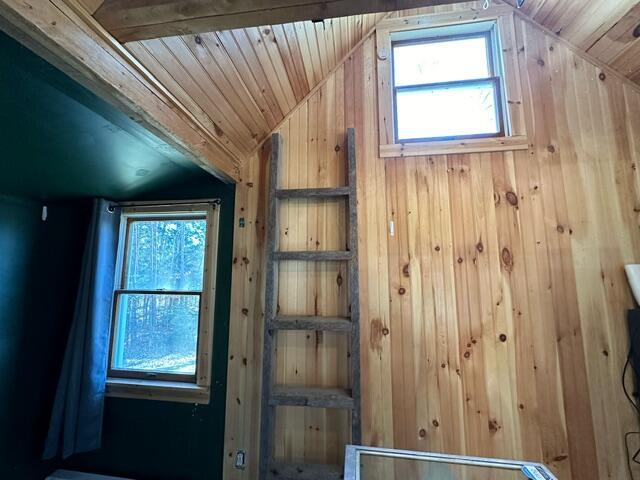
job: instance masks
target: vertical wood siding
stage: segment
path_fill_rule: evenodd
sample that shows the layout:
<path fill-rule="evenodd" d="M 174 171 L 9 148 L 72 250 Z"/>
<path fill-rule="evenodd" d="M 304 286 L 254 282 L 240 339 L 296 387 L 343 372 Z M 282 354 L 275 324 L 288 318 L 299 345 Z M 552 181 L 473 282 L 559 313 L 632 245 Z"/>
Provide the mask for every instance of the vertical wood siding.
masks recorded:
<path fill-rule="evenodd" d="M 639 227 L 640 95 L 633 88 L 607 75 L 531 25 L 516 18 L 516 35 L 531 144 L 530 151 L 389 159 L 377 158 L 375 39 L 371 36 L 280 128 L 285 144 L 283 186 L 293 187 L 344 185 L 345 128 L 355 127 L 357 139 L 362 357 L 363 439 L 366 444 L 473 455 L 520 458 L 545 462 L 562 479 L 627 479 L 624 433 L 639 427 L 621 391 L 620 378 L 629 342 L 624 312 L 633 305 L 622 265 L 640 261 Z M 257 462 L 264 257 L 268 146 L 248 162 L 237 190 L 224 479 L 255 479 Z M 348 341 L 339 334 L 282 333 L 278 339 L 277 378 L 293 384 L 347 386 Z M 338 462 L 350 428 L 343 413 L 291 409 L 279 413 L 275 452 L 281 459 Z M 346 314 L 346 270 L 338 263 L 317 266 L 292 261 L 281 272 L 280 310 L 289 313 Z M 345 228 L 335 229 L 336 217 L 344 226 L 344 209 L 338 201 L 294 200 L 282 207 L 281 241 L 288 249 L 338 249 L 345 244 Z M 243 472 L 232 467 L 236 448 L 248 451 L 248 466 Z"/>

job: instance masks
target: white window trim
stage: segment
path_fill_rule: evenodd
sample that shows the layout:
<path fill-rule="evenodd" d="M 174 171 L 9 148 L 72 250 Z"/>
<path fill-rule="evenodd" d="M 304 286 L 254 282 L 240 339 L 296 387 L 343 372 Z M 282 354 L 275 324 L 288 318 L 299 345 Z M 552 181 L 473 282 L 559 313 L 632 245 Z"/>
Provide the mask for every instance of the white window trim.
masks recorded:
<path fill-rule="evenodd" d="M 384 19 L 376 28 L 379 129 L 379 154 L 380 158 L 412 156 L 489 152 L 511 150 L 526 150 L 530 146 L 525 124 L 525 115 L 519 64 L 515 39 L 515 27 L 513 10 L 508 6 L 497 6 L 490 9 L 478 11 L 472 10 Z M 505 126 L 506 136 L 495 137 L 399 143 L 395 139 L 392 66 L 391 61 L 392 36 L 397 36 L 399 32 L 406 32 L 436 27 L 443 27 L 486 21 L 495 21 L 502 53 L 503 95 L 506 108 L 505 115 L 508 120 Z"/>
<path fill-rule="evenodd" d="M 203 286 L 200 305 L 195 382 L 188 382 L 157 379 L 149 379 L 114 377 L 108 377 L 106 383 L 106 395 L 111 397 L 151 399 L 156 400 L 204 404 L 209 404 L 212 369 L 216 280 L 219 220 L 220 209 L 216 201 L 195 200 L 176 202 L 133 202 L 122 205 L 122 215 L 120 228 L 115 291 L 121 284 L 126 235 L 127 219 L 136 216 L 164 215 L 178 212 L 187 214 L 202 213 L 206 214 L 207 224 Z M 115 323 L 116 306 L 114 301 L 112 308 L 112 328 Z M 111 361 L 112 332 L 109 334 L 109 361 Z"/>

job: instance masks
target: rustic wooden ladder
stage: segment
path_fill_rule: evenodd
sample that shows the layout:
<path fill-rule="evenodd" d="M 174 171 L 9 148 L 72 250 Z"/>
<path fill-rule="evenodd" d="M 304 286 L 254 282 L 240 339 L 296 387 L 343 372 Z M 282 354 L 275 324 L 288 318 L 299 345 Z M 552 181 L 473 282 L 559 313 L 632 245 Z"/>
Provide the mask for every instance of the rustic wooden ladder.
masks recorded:
<path fill-rule="evenodd" d="M 347 130 L 348 185 L 344 187 L 297 189 L 279 189 L 278 176 L 282 158 L 282 140 L 279 134 L 272 134 L 272 150 L 270 168 L 270 184 L 268 198 L 267 253 L 264 340 L 263 351 L 259 480 L 336 480 L 342 478 L 342 466 L 310 464 L 294 464 L 275 461 L 273 457 L 275 410 L 276 406 L 296 406 L 333 409 L 349 409 L 351 413 L 351 444 L 361 444 L 360 385 L 359 284 L 358 277 L 355 130 L 351 128 Z M 350 369 L 351 389 L 317 387 L 295 387 L 274 385 L 275 335 L 281 330 L 299 330 L 344 332 L 350 334 Z M 296 316 L 279 316 L 277 307 L 278 297 L 278 262 L 284 260 L 309 261 L 345 261 L 349 263 L 348 272 L 350 313 L 349 317 Z M 348 251 L 279 251 L 278 200 L 297 198 L 341 198 L 348 200 Z"/>

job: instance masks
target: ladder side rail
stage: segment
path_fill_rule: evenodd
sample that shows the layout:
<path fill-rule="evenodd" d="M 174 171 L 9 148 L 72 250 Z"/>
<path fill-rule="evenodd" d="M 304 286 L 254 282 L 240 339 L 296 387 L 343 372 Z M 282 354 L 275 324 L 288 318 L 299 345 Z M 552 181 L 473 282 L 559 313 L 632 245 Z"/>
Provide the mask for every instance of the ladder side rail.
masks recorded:
<path fill-rule="evenodd" d="M 276 191 L 278 187 L 278 176 L 282 154 L 282 139 L 278 133 L 273 133 L 271 140 L 271 150 L 269 189 L 268 194 L 267 248 L 266 281 L 264 319 L 262 367 L 261 414 L 259 466 L 259 480 L 266 480 L 269 472 L 270 463 L 273 452 L 273 440 L 275 417 L 275 407 L 269 404 L 273 383 L 274 336 L 277 334 L 271 332 L 270 325 L 277 311 L 278 290 L 277 283 L 278 269 L 275 254 L 278 248 L 278 238 L 279 232 Z"/>
<path fill-rule="evenodd" d="M 349 248 L 352 254 L 349 264 L 349 295 L 350 301 L 352 328 L 350 345 L 351 381 L 351 386 L 353 401 L 353 408 L 351 414 L 352 444 L 361 445 L 361 385 L 360 356 L 360 319 L 358 253 L 357 193 L 356 158 L 355 129 L 347 128 L 347 158 L 349 194 L 348 201 Z"/>

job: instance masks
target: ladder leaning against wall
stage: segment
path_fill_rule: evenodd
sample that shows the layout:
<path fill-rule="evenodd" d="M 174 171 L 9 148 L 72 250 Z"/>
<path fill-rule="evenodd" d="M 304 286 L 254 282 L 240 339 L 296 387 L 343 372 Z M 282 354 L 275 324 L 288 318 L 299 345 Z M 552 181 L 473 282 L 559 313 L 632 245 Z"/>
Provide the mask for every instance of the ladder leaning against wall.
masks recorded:
<path fill-rule="evenodd" d="M 275 408 L 279 406 L 293 406 L 329 409 L 349 409 L 351 413 L 351 444 L 361 444 L 360 385 L 359 291 L 358 272 L 355 136 L 354 128 L 347 129 L 347 186 L 327 188 L 281 189 L 278 182 L 282 158 L 282 140 L 279 134 L 272 134 L 272 149 L 270 167 L 270 182 L 268 198 L 267 251 L 264 340 L 263 350 L 259 480 L 330 480 L 343 478 L 341 466 L 283 463 L 274 459 Z M 298 330 L 343 332 L 349 335 L 351 389 L 274 385 L 275 339 L 277 331 Z M 316 262 L 329 261 L 348 261 L 349 317 L 297 316 L 280 316 L 278 310 L 278 262 L 287 260 Z M 279 251 L 278 200 L 295 199 L 343 198 L 347 201 L 348 249 L 341 251 Z"/>

